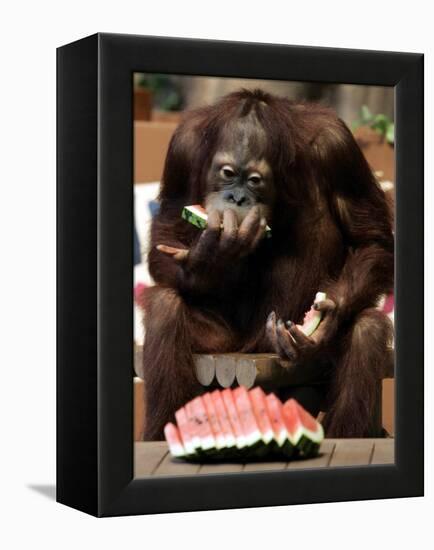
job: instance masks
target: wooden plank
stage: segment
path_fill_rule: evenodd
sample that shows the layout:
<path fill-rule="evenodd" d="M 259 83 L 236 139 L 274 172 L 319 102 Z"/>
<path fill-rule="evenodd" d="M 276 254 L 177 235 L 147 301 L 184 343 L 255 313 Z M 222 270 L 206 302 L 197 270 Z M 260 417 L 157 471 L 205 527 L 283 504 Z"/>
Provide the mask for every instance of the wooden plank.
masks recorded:
<path fill-rule="evenodd" d="M 187 462 L 182 460 L 173 458 L 168 452 L 162 461 L 153 473 L 154 476 L 159 476 L 163 475 L 167 476 L 188 475 L 194 475 L 198 473 L 201 464 L 191 462 Z"/>
<path fill-rule="evenodd" d="M 374 449 L 372 457 L 371 464 L 395 464 L 395 456 L 394 448 L 395 440 L 392 438 L 388 438 L 386 439 L 377 439 L 374 443 Z"/>
<path fill-rule="evenodd" d="M 245 464 L 243 472 L 264 471 L 273 471 L 286 470 L 288 463 L 285 461 L 266 461 L 262 462 L 253 462 Z"/>
<path fill-rule="evenodd" d="M 370 463 L 374 446 L 374 439 L 340 439 L 334 440 L 336 444 L 329 466 L 331 467 L 344 466 L 365 465 L 369 465 Z"/>
<path fill-rule="evenodd" d="M 215 464 L 211 463 L 207 464 L 203 464 L 200 468 L 198 474 L 209 474 L 232 473 L 238 473 L 244 470 L 244 464 L 240 463 L 235 463 L 223 462 L 221 463 L 217 463 Z"/>
<path fill-rule="evenodd" d="M 293 460 L 288 463 L 288 470 L 300 469 L 317 468 L 321 468 L 328 467 L 331 461 L 335 448 L 336 444 L 334 441 L 324 440 L 321 445 L 319 453 L 317 457 L 306 459 L 301 459 Z"/>
<path fill-rule="evenodd" d="M 157 441 L 153 442 L 136 442 L 134 445 L 134 478 L 142 477 L 151 475 L 163 459 L 168 452 L 168 447 L 166 441 Z"/>

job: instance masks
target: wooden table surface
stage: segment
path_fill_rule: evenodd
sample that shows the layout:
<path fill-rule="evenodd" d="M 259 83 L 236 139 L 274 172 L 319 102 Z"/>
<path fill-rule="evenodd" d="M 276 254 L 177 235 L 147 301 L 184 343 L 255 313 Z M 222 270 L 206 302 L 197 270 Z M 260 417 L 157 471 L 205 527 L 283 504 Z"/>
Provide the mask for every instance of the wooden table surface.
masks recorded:
<path fill-rule="evenodd" d="M 189 463 L 171 457 L 166 442 L 162 441 L 154 442 L 135 442 L 135 478 L 151 476 L 195 475 L 206 474 L 286 470 L 364 465 L 394 464 L 394 438 L 384 439 L 325 439 L 321 446 L 319 455 L 315 458 L 302 460 L 265 462 L 231 463 L 227 462 L 218 464 Z"/>

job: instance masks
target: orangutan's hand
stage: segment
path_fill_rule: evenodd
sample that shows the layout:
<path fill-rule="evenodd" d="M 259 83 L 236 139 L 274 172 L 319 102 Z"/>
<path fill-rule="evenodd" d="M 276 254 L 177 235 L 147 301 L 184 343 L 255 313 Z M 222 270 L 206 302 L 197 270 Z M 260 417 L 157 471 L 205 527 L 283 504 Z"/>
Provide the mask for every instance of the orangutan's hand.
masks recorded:
<path fill-rule="evenodd" d="M 306 363 L 319 356 L 325 349 L 327 345 L 337 332 L 337 314 L 335 301 L 328 299 L 315 303 L 314 308 L 324 314 L 318 327 L 311 336 L 306 336 L 298 326 L 289 320 L 285 322 L 281 319 L 277 319 L 274 311 L 268 316 L 266 324 L 266 332 L 272 346 L 277 354 L 283 359 L 289 360 L 291 363 L 298 364 Z"/>
<path fill-rule="evenodd" d="M 238 227 L 237 217 L 232 209 L 226 209 L 221 217 L 218 211 L 211 211 L 208 217 L 208 225 L 196 243 L 189 249 L 176 248 L 162 244 L 156 246 L 158 250 L 172 257 L 179 264 L 181 271 L 181 285 L 186 288 L 203 292 L 222 285 L 229 272 L 237 268 L 238 260 L 253 252 L 265 234 L 266 226 L 266 220 L 260 216 L 260 207 L 253 207 Z"/>

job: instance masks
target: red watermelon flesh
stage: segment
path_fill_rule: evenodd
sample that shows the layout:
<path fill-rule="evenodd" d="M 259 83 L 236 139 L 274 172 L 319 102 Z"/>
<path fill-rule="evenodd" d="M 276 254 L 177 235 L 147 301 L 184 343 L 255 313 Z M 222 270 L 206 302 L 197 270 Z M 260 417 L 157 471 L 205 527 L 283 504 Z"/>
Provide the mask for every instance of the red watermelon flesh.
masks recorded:
<path fill-rule="evenodd" d="M 192 434 L 185 408 L 182 407 L 176 411 L 175 416 L 182 442 L 185 450 L 188 455 L 195 454 L 195 446 L 193 442 L 193 434 Z"/>
<path fill-rule="evenodd" d="M 232 390 L 229 388 L 227 388 L 221 392 L 224 405 L 227 412 L 232 429 L 236 439 L 236 444 L 237 448 L 243 448 L 246 443 L 238 413 L 233 396 Z"/>
<path fill-rule="evenodd" d="M 245 440 L 245 445 L 252 446 L 263 441 L 261 432 L 259 428 L 247 390 L 244 386 L 240 386 L 233 391 L 233 395 L 240 422 Z"/>
<path fill-rule="evenodd" d="M 264 443 L 267 444 L 271 442 L 274 436 L 273 430 L 266 406 L 266 397 L 261 387 L 258 386 L 249 391 L 248 396 L 252 405 L 253 410 L 260 432 L 261 432 Z"/>
<path fill-rule="evenodd" d="M 288 439 L 288 433 L 283 419 L 282 410 L 282 405 L 279 399 L 273 394 L 268 394 L 265 399 L 268 415 L 269 416 L 274 435 L 274 438 L 279 447 L 282 447 Z"/>
<path fill-rule="evenodd" d="M 193 420 L 196 425 L 196 429 L 201 442 L 201 446 L 202 450 L 207 450 L 215 448 L 216 444 L 211 428 L 205 406 L 201 397 L 199 396 L 192 400 L 191 403 L 193 415 Z"/>
<path fill-rule="evenodd" d="M 235 447 L 236 443 L 236 438 L 234 433 L 230 422 L 228 413 L 225 407 L 221 394 L 219 390 L 215 390 L 211 395 L 214 403 L 217 415 L 221 429 L 224 435 L 227 447 L 230 448 Z"/>
<path fill-rule="evenodd" d="M 298 445 L 302 439 L 304 437 L 313 442 L 319 444 L 324 437 L 322 425 L 318 422 L 302 407 L 298 403 L 295 399 L 289 399 L 283 406 L 282 411 L 285 424 L 290 440 L 294 445 Z"/>
<path fill-rule="evenodd" d="M 209 391 L 202 396 L 204 404 L 210 425 L 216 444 L 216 449 L 223 449 L 226 445 L 226 439 L 220 424 L 216 409 L 213 399 Z"/>
<path fill-rule="evenodd" d="M 175 457 L 181 457 L 185 456 L 186 452 L 182 443 L 181 437 L 177 427 L 172 423 L 167 423 L 164 429 L 164 432 L 166 440 L 169 446 L 170 453 Z"/>

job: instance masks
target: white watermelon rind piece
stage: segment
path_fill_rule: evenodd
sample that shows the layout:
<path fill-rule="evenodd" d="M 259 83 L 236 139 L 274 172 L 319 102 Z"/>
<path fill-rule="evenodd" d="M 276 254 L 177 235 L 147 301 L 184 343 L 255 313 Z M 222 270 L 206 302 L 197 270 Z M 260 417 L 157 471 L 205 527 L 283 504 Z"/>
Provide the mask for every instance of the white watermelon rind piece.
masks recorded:
<path fill-rule="evenodd" d="M 316 311 L 312 312 L 312 308 L 308 313 L 314 316 L 309 322 L 304 322 L 296 327 L 303 332 L 307 336 L 311 336 L 315 332 L 319 325 L 321 321 L 323 316 L 320 311 Z M 327 296 L 325 292 L 317 292 L 312 306 L 317 303 L 325 300 Z"/>

